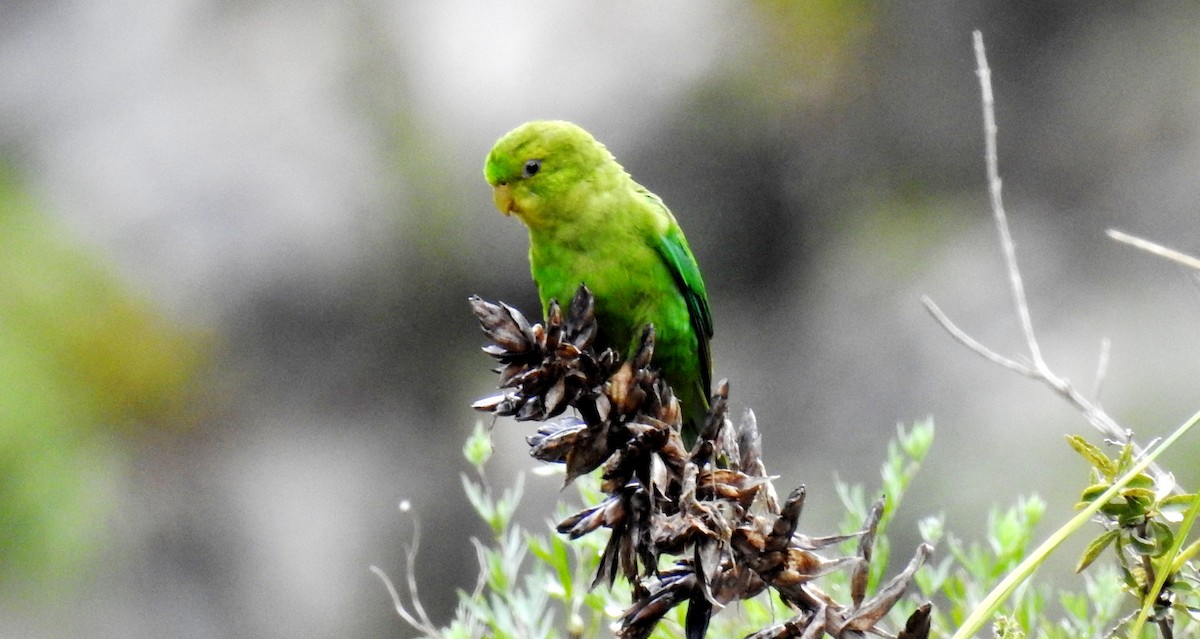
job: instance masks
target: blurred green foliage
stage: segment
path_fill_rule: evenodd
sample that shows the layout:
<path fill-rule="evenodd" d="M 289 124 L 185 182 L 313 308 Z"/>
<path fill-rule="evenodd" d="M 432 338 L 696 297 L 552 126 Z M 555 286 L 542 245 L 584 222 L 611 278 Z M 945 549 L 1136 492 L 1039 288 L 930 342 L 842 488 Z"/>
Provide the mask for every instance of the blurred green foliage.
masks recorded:
<path fill-rule="evenodd" d="M 120 470 L 122 439 L 143 427 L 183 422 L 190 380 L 202 362 L 203 345 L 199 337 L 161 316 L 152 306 L 128 292 L 109 268 L 42 213 L 21 187 L 13 172 L 0 164 L 0 580 L 51 584 L 46 578 L 82 573 L 87 561 L 101 548 Z"/>

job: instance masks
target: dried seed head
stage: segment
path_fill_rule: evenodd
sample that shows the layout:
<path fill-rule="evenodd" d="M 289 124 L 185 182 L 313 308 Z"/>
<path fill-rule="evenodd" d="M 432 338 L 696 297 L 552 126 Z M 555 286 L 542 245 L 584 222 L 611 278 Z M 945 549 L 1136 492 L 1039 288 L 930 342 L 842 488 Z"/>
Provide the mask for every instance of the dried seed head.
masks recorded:
<path fill-rule="evenodd" d="M 608 448 L 607 443 L 609 428 L 607 422 L 595 425 L 591 425 L 579 432 L 573 441 L 573 445 L 566 455 L 566 477 L 563 485 L 570 484 L 577 477 L 589 473 L 597 468 L 611 456 L 611 452 Z"/>
<path fill-rule="evenodd" d="M 608 381 L 605 386 L 605 393 L 610 398 L 612 406 L 620 413 L 624 415 L 631 414 L 638 404 L 634 396 L 635 385 L 635 377 L 633 371 L 633 363 L 626 361 Z"/>
<path fill-rule="evenodd" d="M 496 345 L 510 352 L 525 352 L 533 343 L 533 337 L 530 325 L 520 312 L 504 303 L 494 304 L 487 302 L 476 296 L 470 296 L 469 302 L 485 333 Z"/>
<path fill-rule="evenodd" d="M 725 415 L 727 409 L 729 386 L 728 381 L 723 379 L 719 383 L 710 403 L 711 407 L 704 426 L 701 431 L 700 440 L 716 441 L 726 422 Z"/>
<path fill-rule="evenodd" d="M 799 612 L 794 618 L 750 636 L 756 638 L 887 635 L 877 624 L 898 600 L 931 550 L 921 545 L 905 570 L 871 598 L 866 596 L 866 580 L 882 504 L 877 505 L 860 532 L 815 538 L 796 533 L 806 493 L 801 485 L 780 506 L 763 462 L 761 438 L 753 413 L 746 410 L 736 430 L 727 418 L 729 383 L 720 381 L 693 451 L 685 451 L 680 435 L 680 403 L 652 365 L 655 327 L 646 325 L 634 356 L 623 363 L 613 349 L 597 350 L 594 300 L 586 287 L 581 287 L 565 310 L 552 300 L 543 323 L 531 325 L 517 309 L 471 297 L 471 307 L 491 342 L 483 351 L 498 362 L 502 392 L 473 403 L 475 409 L 525 420 L 543 421 L 536 434 L 527 438 L 531 454 L 540 461 L 566 464 L 566 482 L 601 467 L 605 500 L 562 521 L 557 530 L 573 539 L 607 527 L 611 532 L 592 584 L 613 583 L 619 572 L 633 589 L 633 602 L 614 630 L 618 637 L 647 637 L 672 607 L 687 602 L 686 636 L 703 638 L 711 615 L 726 603 L 756 595 L 768 587 Z M 851 603 L 841 604 L 815 586 L 814 580 L 834 570 L 850 570 Z M 900 638 L 926 639 L 930 610 L 914 613 Z M 818 553 L 856 535 L 860 540 L 855 556 L 829 558 Z M 671 568 L 659 569 L 663 555 L 677 557 Z M 575 415 L 555 417 L 572 408 Z"/>
<path fill-rule="evenodd" d="M 565 463 L 568 453 L 574 449 L 576 440 L 580 433 L 586 429 L 587 425 L 576 417 L 565 417 L 560 419 L 546 422 L 538 429 L 537 434 L 527 437 L 531 456 L 542 461 L 549 462 Z"/>
<path fill-rule="evenodd" d="M 643 330 L 640 339 L 640 345 L 633 358 L 633 363 L 636 368 L 641 369 L 646 369 L 650 364 L 654 352 L 655 332 L 655 327 L 651 324 L 647 324 Z"/>
<path fill-rule="evenodd" d="M 897 639 L 927 639 L 929 635 L 931 627 L 931 619 L 932 607 L 930 603 L 925 603 L 918 607 L 910 616 L 907 620 L 904 629 L 897 634 Z"/>
<path fill-rule="evenodd" d="M 572 300 L 567 314 L 565 329 L 566 340 L 580 350 L 587 350 L 591 345 L 597 331 L 594 312 L 594 299 L 587 286 L 581 286 Z"/>
<path fill-rule="evenodd" d="M 758 430 L 755 414 L 752 410 L 746 408 L 738 429 L 737 445 L 739 452 L 739 468 L 745 472 L 754 474 L 759 466 L 758 461 L 761 457 L 762 451 L 761 436 Z"/>

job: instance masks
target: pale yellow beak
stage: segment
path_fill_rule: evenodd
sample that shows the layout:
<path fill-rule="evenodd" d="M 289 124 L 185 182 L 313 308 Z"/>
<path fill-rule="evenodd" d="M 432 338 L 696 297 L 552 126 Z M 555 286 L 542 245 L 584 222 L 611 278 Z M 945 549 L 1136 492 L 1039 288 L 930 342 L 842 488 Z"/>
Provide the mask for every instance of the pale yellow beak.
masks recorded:
<path fill-rule="evenodd" d="M 503 183 L 495 186 L 493 194 L 494 203 L 497 209 L 506 216 L 511 215 L 516 209 L 515 203 L 508 185 Z"/>

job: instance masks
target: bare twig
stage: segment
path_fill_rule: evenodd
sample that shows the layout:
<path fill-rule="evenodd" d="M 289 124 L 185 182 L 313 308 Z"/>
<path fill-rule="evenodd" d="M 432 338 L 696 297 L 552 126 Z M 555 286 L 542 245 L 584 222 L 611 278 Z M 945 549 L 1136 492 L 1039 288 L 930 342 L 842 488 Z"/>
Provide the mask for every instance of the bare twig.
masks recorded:
<path fill-rule="evenodd" d="M 1184 253 L 1163 246 L 1145 239 L 1130 235 L 1115 229 L 1110 229 L 1105 232 L 1112 239 L 1132 246 L 1191 268 L 1200 270 L 1200 259 Z"/>
<path fill-rule="evenodd" d="M 1015 248 L 1002 202 L 1002 182 L 999 175 L 996 145 L 997 130 L 990 70 L 988 66 L 981 32 L 974 31 L 974 48 L 980 85 L 985 137 L 985 159 L 991 208 L 999 237 L 1014 303 L 1031 361 L 1027 364 L 1001 355 L 973 339 L 951 321 L 928 296 L 922 296 L 922 303 L 938 323 L 958 341 L 986 359 L 1025 376 L 1044 382 L 1058 394 L 1079 409 L 1087 420 L 1107 438 L 1123 443 L 1129 441 L 1131 433 L 1118 424 L 1099 406 L 1099 402 L 1088 399 L 1066 380 L 1054 373 L 1044 360 L 1031 321 L 1028 302 L 1019 268 L 1016 259 Z M 1107 340 L 1102 343 L 1095 390 L 1097 395 L 1107 367 L 1108 345 Z M 1143 450 L 1135 445 L 1135 452 L 1140 455 Z M 1153 472 L 1159 476 L 1162 472 L 1154 467 Z"/>
<path fill-rule="evenodd" d="M 1002 182 L 998 171 L 997 133 L 990 68 L 987 63 L 981 31 L 976 30 L 973 34 L 978 77 L 980 84 L 985 136 L 985 160 L 991 206 L 999 235 L 1015 304 L 1023 333 L 1035 368 L 1039 371 L 1046 368 L 1033 328 L 1021 275 L 1016 263 L 1015 246 L 1011 235 L 1002 201 Z"/>
<path fill-rule="evenodd" d="M 1111 348 L 1111 340 L 1102 337 L 1100 345 L 1100 350 L 1094 384 L 1093 385 L 1092 396 L 1096 404 L 1100 405 L 1101 394 L 1107 373 Z"/>
<path fill-rule="evenodd" d="M 419 545 L 420 533 L 419 522 L 414 516 L 413 521 L 413 543 L 406 547 L 405 575 L 412 611 L 408 610 L 400 594 L 392 581 L 383 570 L 373 565 L 368 567 L 384 584 L 391 598 L 397 614 L 414 629 L 429 636 L 437 636 L 438 628 L 431 620 L 420 603 L 415 572 L 415 562 Z M 408 512 L 410 502 L 406 500 L 399 503 L 401 512 Z"/>
<path fill-rule="evenodd" d="M 1027 377 L 1038 378 L 1037 372 L 1028 366 L 999 354 L 980 343 L 952 322 L 949 318 L 928 295 L 924 295 L 920 298 L 922 303 L 935 320 L 956 339 L 976 353 L 993 362 Z"/>

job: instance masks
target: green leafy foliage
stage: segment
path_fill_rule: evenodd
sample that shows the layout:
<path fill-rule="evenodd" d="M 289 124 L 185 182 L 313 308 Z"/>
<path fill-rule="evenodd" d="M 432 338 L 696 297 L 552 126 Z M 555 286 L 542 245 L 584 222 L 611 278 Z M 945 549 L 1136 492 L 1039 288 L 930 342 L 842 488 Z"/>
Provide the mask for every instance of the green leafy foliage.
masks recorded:
<path fill-rule="evenodd" d="M 1095 520 L 1104 530 L 1087 544 L 1077 568 L 1082 572 L 1082 593 L 1023 581 L 992 612 L 992 636 L 1008 638 L 1071 639 L 1114 636 L 1149 637 L 1193 636 L 1198 631 L 1195 569 L 1187 562 L 1193 555 L 1182 548 L 1190 520 L 1200 509 L 1200 500 L 1193 495 L 1171 494 L 1167 479 L 1157 481 L 1145 470 L 1149 460 L 1138 459 L 1130 445 L 1121 446 L 1113 457 L 1078 436 L 1067 441 L 1087 461 L 1091 471 L 1079 507 L 1095 506 Z M 986 605 L 993 584 L 1025 571 L 1057 546 L 1048 542 L 1073 532 L 1073 522 L 1063 526 L 1035 551 L 1029 551 L 1035 527 L 1045 514 L 1045 503 L 1032 496 L 1007 509 L 993 509 L 988 520 L 986 544 L 962 542 L 944 532 L 944 521 L 937 516 L 922 521 L 921 532 L 930 542 L 945 538 L 950 555 L 918 572 L 915 581 L 922 594 L 945 602 L 933 614 L 934 634 L 957 632 L 962 637 L 964 620 Z M 1130 594 L 1142 609 L 1131 612 Z M 1157 628 L 1144 627 L 1138 619 L 1150 620 Z"/>
<path fill-rule="evenodd" d="M 886 534 L 887 527 L 894 517 L 911 482 L 915 477 L 932 445 L 934 434 L 933 421 L 927 420 L 915 423 L 907 432 L 902 425 L 897 425 L 897 437 L 888 443 L 887 456 L 880 468 L 882 494 L 886 496 L 883 513 L 879 523 L 868 580 L 868 588 L 874 590 L 882 579 L 888 564 L 891 546 Z M 858 530 L 868 513 L 876 495 L 868 496 L 863 487 L 838 481 L 835 488 L 846 510 L 840 529 L 844 535 Z M 850 539 L 843 544 L 842 549 L 848 554 L 853 552 L 856 540 Z M 838 589 L 849 586 L 831 576 L 831 588 Z"/>
<path fill-rule="evenodd" d="M 554 532 L 555 522 L 570 515 L 574 509 L 562 502 L 544 532 L 527 531 L 512 520 L 523 493 L 524 477 L 518 473 L 513 485 L 497 493 L 488 486 L 485 470 L 492 449 L 488 430 L 478 424 L 464 444 L 463 455 L 476 471 L 476 476 L 464 475 L 461 483 L 476 515 L 487 524 L 493 536 L 487 541 L 473 540 L 481 572 L 475 589 L 459 592 L 459 603 L 452 621 L 441 628 L 422 618 L 414 591 L 409 602 L 402 601 L 390 580 L 377 570 L 391 592 L 400 615 L 424 636 L 442 639 L 541 637 L 611 637 L 610 625 L 631 603 L 623 588 L 592 587 L 591 581 L 607 541 L 603 535 L 588 535 L 572 540 Z M 892 504 L 897 504 L 932 444 L 933 425 L 920 423 L 908 431 L 898 428 L 898 439 L 888 446 L 888 457 L 880 470 Z M 774 624 L 795 614 L 766 593 L 734 603 L 711 620 L 708 637 L 739 637 Z M 853 531 L 858 531 L 869 508 L 862 487 L 841 485 L 838 489 L 846 502 L 861 510 L 846 515 Z M 651 639 L 676 639 L 683 636 L 685 607 L 677 607 L 652 632 Z M 584 505 L 600 504 L 604 497 L 596 472 L 579 477 L 573 482 Z M 829 592 L 849 592 L 849 572 L 835 571 L 824 577 Z M 903 627 L 905 618 L 916 608 L 916 601 L 897 604 L 888 617 L 895 627 Z M 885 510 L 885 518 L 893 517 L 894 507 Z"/>
<path fill-rule="evenodd" d="M 961 624 L 968 614 L 980 604 L 990 586 L 1012 570 L 1024 559 L 1035 528 L 1045 512 L 1045 503 L 1037 496 L 1017 500 L 1018 504 L 1006 509 L 994 508 L 989 512 L 985 543 L 963 541 L 951 535 L 945 535 L 945 546 L 949 552 L 948 556 L 918 572 L 916 582 L 921 592 L 931 598 L 943 596 L 949 605 L 935 607 L 934 624 L 945 632 Z M 1006 620 L 1010 632 L 1014 622 L 1026 628 L 1044 607 L 1044 594 L 1027 590 L 1018 595 Z M 943 539 L 945 522 L 939 517 L 931 517 L 922 522 L 921 530 L 930 544 Z"/>
<path fill-rule="evenodd" d="M 560 535 L 530 532 L 512 521 L 524 493 L 524 474 L 517 475 L 513 485 L 497 493 L 487 484 L 486 465 L 493 451 L 489 431 L 478 423 L 463 446 L 464 457 L 475 470 L 475 476 L 463 474 L 463 489 L 476 515 L 489 527 L 491 540 L 472 539 L 481 572 L 474 590 L 458 592 L 459 601 L 453 620 L 445 627 L 437 627 L 425 617 L 410 576 L 411 601 L 403 602 L 389 579 L 377 570 L 391 592 L 399 614 L 423 636 L 453 639 L 492 637 L 507 639 L 604 636 L 609 610 L 628 604 L 610 593 L 590 589 L 590 575 L 595 571 L 603 545 L 602 540 L 589 538 L 569 542 Z M 575 483 L 583 500 L 599 501 L 598 481 L 586 476 Z"/>
<path fill-rule="evenodd" d="M 1168 493 L 1146 475 L 1135 474 L 1098 510 L 1097 521 L 1106 528 L 1087 546 L 1080 562 L 1081 578 L 1079 591 L 1025 581 L 992 614 L 992 636 L 1010 639 L 1077 639 L 1113 636 L 1139 637 L 1192 636 L 1200 626 L 1196 619 L 1198 582 L 1195 568 L 1189 562 L 1200 549 L 1200 541 L 1185 546 L 1191 524 L 1200 512 L 1200 500 L 1191 494 Z M 494 533 L 490 542 L 474 541 L 481 571 L 476 589 L 461 593 L 455 617 L 447 627 L 419 627 L 428 637 L 609 637 L 612 623 L 630 603 L 622 588 L 592 588 L 591 581 L 606 540 L 594 534 L 571 541 L 553 532 L 553 520 L 542 534 L 525 530 L 511 520 L 522 494 L 523 476 L 497 494 L 487 486 L 484 471 L 491 449 L 487 431 L 479 425 L 464 447 L 464 455 L 477 470 L 478 478 L 464 477 L 463 486 L 475 511 Z M 984 604 L 991 586 L 1030 562 L 1036 527 L 1046 514 L 1046 502 L 1032 495 L 1008 507 L 991 509 L 983 541 L 964 541 L 947 531 L 943 517 L 927 516 L 917 525 L 924 540 L 941 546 L 945 555 L 921 568 L 914 577 L 915 591 L 890 610 L 888 622 L 898 628 L 921 601 L 934 600 L 931 636 L 948 636 Z M 933 438 L 933 424 L 924 421 L 907 430 L 899 428 L 880 470 L 881 485 L 888 498 L 878 529 L 874 565 L 888 548 L 885 530 L 930 449 Z M 793 614 L 771 597 L 762 595 L 735 604 L 714 617 L 707 636 L 738 638 Z M 1139 462 L 1126 445 L 1111 457 L 1087 442 L 1072 438 L 1070 443 L 1088 463 L 1092 471 L 1080 505 L 1093 503 Z M 869 503 L 864 487 L 838 484 L 837 491 L 846 507 L 846 530 L 858 530 Z M 677 607 L 649 635 L 655 639 L 673 639 L 683 636 L 684 611 Z M 574 483 L 584 504 L 596 504 L 604 497 L 595 474 L 579 477 Z M 833 597 L 849 591 L 849 571 L 835 571 L 821 578 L 821 587 Z M 1131 594 L 1143 603 L 1158 581 L 1162 593 L 1145 608 L 1149 626 L 1139 625 L 1130 606 Z M 573 510 L 561 503 L 555 517 L 561 519 Z M 879 575 L 870 574 L 869 591 L 878 588 Z M 841 540 L 847 554 L 855 540 Z M 1175 634 L 1162 634 L 1168 625 Z"/>
<path fill-rule="evenodd" d="M 1164 631 L 1177 625 L 1177 620 L 1194 619 L 1200 603 L 1196 588 L 1195 571 L 1179 553 L 1200 504 L 1200 496 L 1178 493 L 1170 475 L 1153 476 L 1147 471 L 1141 471 L 1100 506 L 1097 520 L 1104 530 L 1088 544 L 1077 565 L 1077 573 L 1088 569 L 1108 550 L 1115 557 L 1119 573 L 1118 582 L 1140 602 L 1138 618 L 1132 622 L 1130 633 L 1135 636 L 1147 620 L 1153 621 Z M 1093 503 L 1109 491 L 1118 477 L 1131 472 L 1134 460 L 1132 441 L 1122 445 L 1113 458 L 1106 455 L 1103 450 L 1078 436 L 1068 436 L 1068 443 L 1089 463 L 1091 484 L 1082 491 L 1080 508 Z"/>

